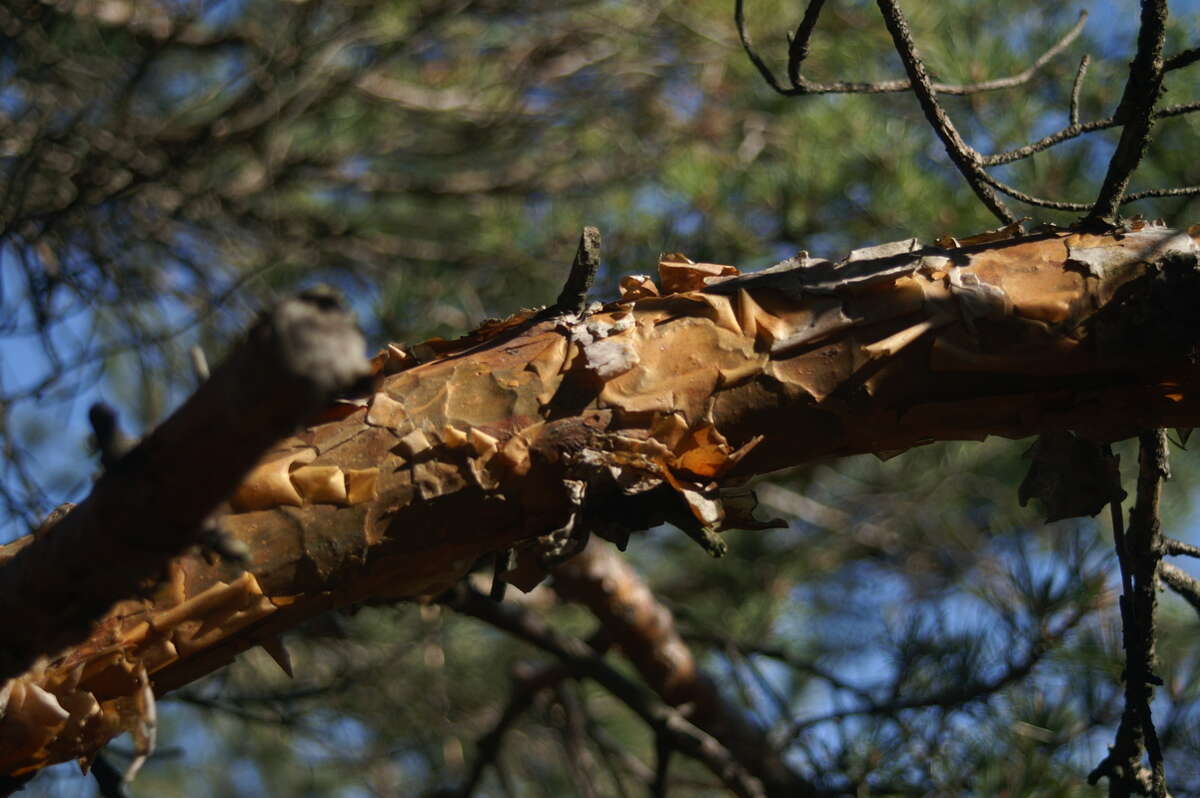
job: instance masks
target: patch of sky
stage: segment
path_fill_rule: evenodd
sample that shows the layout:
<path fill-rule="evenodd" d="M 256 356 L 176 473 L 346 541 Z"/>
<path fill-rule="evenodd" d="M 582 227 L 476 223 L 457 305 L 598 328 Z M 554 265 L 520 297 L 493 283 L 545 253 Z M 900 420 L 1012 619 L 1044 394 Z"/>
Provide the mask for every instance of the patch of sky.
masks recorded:
<path fill-rule="evenodd" d="M 692 80 L 681 78 L 671 78 L 666 82 L 662 95 L 665 106 L 682 122 L 689 122 L 695 117 L 703 105 L 704 94 Z"/>
<path fill-rule="evenodd" d="M 559 100 L 558 93 L 553 89 L 542 86 L 532 86 L 523 93 L 523 100 L 524 110 L 531 113 L 542 114 L 551 111 Z M 569 124 L 569 119 L 564 115 L 554 115 L 548 122 L 558 125 L 564 125 Z"/>
<path fill-rule="evenodd" d="M 657 183 L 649 183 L 640 187 L 634 192 L 633 207 L 635 212 L 655 216 L 663 216 L 685 212 L 689 206 L 686 198 L 683 194 L 665 189 Z"/>
<path fill-rule="evenodd" d="M 248 0 L 206 0 L 198 5 L 194 0 L 174 0 L 173 4 L 178 11 L 187 14 L 195 14 L 199 11 L 199 21 L 202 25 L 216 29 L 223 29 L 235 23 L 246 11 L 248 4 Z"/>
<path fill-rule="evenodd" d="M 303 760 L 310 762 L 320 762 L 340 758 L 339 752 L 355 752 L 365 749 L 371 741 L 372 731 L 362 723 L 352 718 L 341 716 L 335 716 L 327 712 L 317 712 L 309 715 L 306 721 L 310 737 L 298 739 L 294 744 L 297 756 Z"/>
<path fill-rule="evenodd" d="M 27 95 L 19 86 L 11 85 L 5 85 L 0 90 L 0 113 L 10 117 L 22 113 L 27 105 Z M 0 74 L 0 80 L 6 82 L 11 79 L 11 75 Z M 0 73 L 4 71 L 0 66 Z"/>
<path fill-rule="evenodd" d="M 694 209 L 688 208 L 674 215 L 670 224 L 671 233 L 683 237 L 691 237 L 698 233 L 706 217 L 700 212 Z"/>
<path fill-rule="evenodd" d="M 242 795 L 265 795 L 269 793 L 268 786 L 257 763 L 252 760 L 244 758 L 237 758 L 229 765 L 229 777 L 238 793 Z"/>

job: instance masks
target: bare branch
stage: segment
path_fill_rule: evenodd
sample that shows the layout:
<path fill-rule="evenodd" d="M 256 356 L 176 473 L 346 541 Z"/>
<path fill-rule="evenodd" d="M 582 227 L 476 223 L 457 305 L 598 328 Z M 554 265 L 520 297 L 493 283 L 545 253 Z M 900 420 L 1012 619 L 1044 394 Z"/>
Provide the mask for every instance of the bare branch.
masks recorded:
<path fill-rule="evenodd" d="M 649 691 L 608 665 L 582 640 L 562 634 L 528 611 L 513 604 L 498 604 L 463 584 L 447 597 L 449 606 L 457 611 L 485 621 L 555 656 L 579 675 L 588 677 L 602 686 L 647 723 L 656 735 L 669 741 L 674 749 L 701 762 L 735 794 L 744 798 L 766 798 L 761 783 L 745 770 L 727 749 L 711 736 L 699 729 Z"/>
<path fill-rule="evenodd" d="M 1173 590 L 1188 602 L 1200 614 L 1200 581 L 1193 577 L 1182 569 L 1170 563 L 1161 563 L 1159 573 L 1163 581 Z"/>
<path fill-rule="evenodd" d="M 1088 782 L 1094 784 L 1102 777 L 1109 778 L 1110 794 L 1128 795 L 1134 792 L 1163 798 L 1167 795 L 1163 757 L 1151 712 L 1153 685 L 1163 683 L 1154 675 L 1157 595 L 1157 579 L 1162 551 L 1158 515 L 1163 480 L 1169 476 L 1166 431 L 1158 428 L 1139 435 L 1139 470 L 1136 505 L 1130 513 L 1128 534 L 1125 533 L 1119 502 L 1112 502 L 1114 538 L 1122 578 L 1123 594 L 1120 598 L 1123 638 L 1126 656 L 1125 681 L 1125 705 L 1114 743 L 1108 755 L 1088 776 Z M 1148 756 L 1150 767 L 1148 773 L 1141 764 L 1143 747 Z"/>
<path fill-rule="evenodd" d="M 1025 146 L 1013 150 L 982 157 L 982 163 L 986 166 L 1001 165 L 1023 159 L 1081 135 L 1124 125 L 1124 120 L 1114 115 L 1105 119 L 1067 127 Z M 1153 116 L 1155 120 L 1188 114 L 1200 110 L 1200 101 L 1166 107 L 1155 112 Z"/>
<path fill-rule="evenodd" d="M 801 85 L 804 81 L 799 71 L 803 62 L 808 56 L 810 41 L 825 0 L 810 0 L 808 7 L 789 44 L 788 74 L 790 82 L 793 87 Z"/>
<path fill-rule="evenodd" d="M 800 68 L 808 53 L 808 45 L 824 0 L 812 0 L 789 45 L 788 72 L 790 87 L 782 86 L 770 68 L 754 49 L 745 25 L 744 12 L 744 0 L 735 0 L 735 22 L 743 48 L 767 84 L 780 95 L 791 96 L 848 93 L 874 94 L 903 92 L 912 88 L 911 80 L 897 80 L 873 82 L 857 81 L 841 81 L 830 83 L 815 83 L 805 80 L 800 73 Z M 1081 11 L 1079 21 L 1026 69 L 1013 75 L 974 83 L 962 84 L 932 83 L 931 88 L 938 93 L 962 96 L 1016 87 L 1028 82 L 1042 67 L 1068 47 L 1082 31 L 1087 18 L 1087 11 Z"/>
<path fill-rule="evenodd" d="M 1170 556 L 1188 556 L 1200 558 L 1200 546 L 1196 546 L 1173 538 L 1163 538 L 1163 553 Z"/>
<path fill-rule="evenodd" d="M 1200 60 L 1200 47 L 1192 47 L 1166 59 L 1163 69 L 1164 72 L 1171 71 L 1187 67 L 1199 60 Z"/>
<path fill-rule="evenodd" d="M 1129 75 L 1121 101 L 1114 116 L 1125 121 L 1121 137 L 1111 159 L 1098 197 L 1087 219 L 1094 221 L 1108 221 L 1115 219 L 1130 178 L 1144 155 L 1154 122 L 1153 110 L 1162 93 L 1163 57 L 1167 12 L 1167 0 L 1143 0 L 1138 40 L 1138 49 L 1130 66 Z"/>
<path fill-rule="evenodd" d="M 912 83 L 913 89 L 929 122 L 941 139 L 949 156 L 979 198 L 990 211 L 1006 224 L 1014 222 L 1016 218 L 1007 208 L 989 184 L 978 153 L 965 142 L 937 101 L 934 89 L 928 77 L 925 67 L 918 54 L 907 21 L 895 0 L 878 0 L 878 4 L 894 43 Z"/>
<path fill-rule="evenodd" d="M 1090 56 L 1086 53 L 1082 58 L 1074 80 L 1072 86 L 1069 110 L 1069 125 L 1076 128 L 1079 124 L 1079 97 L 1083 82 L 1087 72 L 1090 62 Z"/>

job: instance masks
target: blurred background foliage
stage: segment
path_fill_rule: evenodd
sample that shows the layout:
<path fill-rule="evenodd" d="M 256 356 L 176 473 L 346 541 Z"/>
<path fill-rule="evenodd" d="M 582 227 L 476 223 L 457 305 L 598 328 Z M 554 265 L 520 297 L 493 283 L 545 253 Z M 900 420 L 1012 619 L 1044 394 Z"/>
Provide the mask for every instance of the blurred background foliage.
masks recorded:
<path fill-rule="evenodd" d="M 186 354 L 198 344 L 214 361 L 259 306 L 303 283 L 332 282 L 349 294 L 373 343 L 462 333 L 479 321 L 554 299 L 584 223 L 604 232 L 604 266 L 596 297 L 612 297 L 620 274 L 652 271 L 662 251 L 755 269 L 804 249 L 823 256 L 908 236 L 971 235 L 994 224 L 947 160 L 910 94 L 784 98 L 769 92 L 738 46 L 729 1 L 269 0 L 9 0 L 0 7 L 0 512 L 7 539 L 23 534 L 57 503 L 85 495 L 93 472 L 82 418 L 100 396 L 118 405 L 135 433 L 159 421 L 196 384 Z M 748 715 L 770 730 L 792 766 L 836 794 L 1101 795 L 1083 779 L 1104 754 L 1120 714 L 1120 641 L 1107 522 L 1069 521 L 1047 526 L 1015 501 L 1027 442 L 993 441 L 925 447 L 884 462 L 868 457 L 819 464 L 758 483 L 766 510 L 789 518 L 787 529 L 731 534 L 731 556 L 717 563 L 672 529 L 634 537 L 629 553 L 708 670 Z M 460 784 L 505 703 L 513 675 L 545 664 L 532 649 L 442 608 L 402 605 L 321 618 L 288 638 L 298 676 L 289 682 L 261 651 L 164 701 L 159 751 L 129 790 L 131 795 L 413 796 Z M 642 795 L 653 774 L 653 740 L 633 715 L 593 684 L 568 680 L 540 694 L 505 739 L 500 767 L 486 772 L 478 796 Z M 1094 58 L 1080 101 L 1083 120 L 1109 115 L 1119 98 L 1136 31 L 1136 4 L 1096 1 L 1082 38 L 1021 89 L 944 100 L 967 140 L 986 152 L 1014 147 L 1063 126 L 1078 58 Z M 964 82 L 1018 73 L 1074 23 L 1079 8 L 1055 2 L 909 3 L 920 50 L 940 81 Z M 1165 685 L 1155 706 L 1175 795 L 1200 794 L 1200 661 L 1194 612 L 1174 599 L 1165 604 L 1160 648 Z M 813 79 L 884 79 L 901 72 L 873 3 L 842 0 L 825 9 L 805 71 Z M 1092 200 L 1117 134 L 1091 135 L 995 173 L 1037 195 Z M 1132 189 L 1199 182 L 1194 116 L 1165 120 Z M 798 4 L 755 0 L 747 13 L 759 50 L 781 70 Z M 1167 529 L 1187 537 L 1194 457 L 1175 446 L 1176 481 L 1168 487 Z M 596 621 L 543 590 L 521 600 L 565 630 L 587 637 Z M 31 795 L 80 795 L 95 789 L 73 766 L 58 766 L 31 784 Z M 724 795 L 711 775 L 689 761 L 672 764 L 672 795 Z M 1200 216 L 1189 198 L 1144 202 L 1134 210 L 1184 225 Z M 1194 7 L 1175 15 L 1168 53 L 1195 42 Z M 1197 84 L 1186 70 L 1168 77 L 1169 102 L 1197 100 Z M 1069 222 L 1071 216 L 1029 209 L 1037 221 Z M 129 747 L 118 740 L 107 755 L 121 767 Z"/>

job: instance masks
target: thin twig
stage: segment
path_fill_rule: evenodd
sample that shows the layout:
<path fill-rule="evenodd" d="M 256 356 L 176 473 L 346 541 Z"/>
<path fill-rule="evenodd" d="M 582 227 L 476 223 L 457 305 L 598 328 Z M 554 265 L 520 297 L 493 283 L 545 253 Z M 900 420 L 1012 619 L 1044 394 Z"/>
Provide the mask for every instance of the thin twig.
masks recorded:
<path fill-rule="evenodd" d="M 720 742 L 691 723 L 677 710 L 662 702 L 651 692 L 610 666 L 581 639 L 562 634 L 550 626 L 541 618 L 514 604 L 497 604 L 465 585 L 459 585 L 447 598 L 449 606 L 462 613 L 485 621 L 557 657 L 577 674 L 592 679 L 637 714 L 657 735 L 668 739 L 676 750 L 701 762 L 731 791 L 742 798 L 766 798 L 761 782 L 746 770 Z"/>
<path fill-rule="evenodd" d="M 1163 756 L 1151 712 L 1153 685 L 1162 683 L 1154 674 L 1156 625 L 1157 581 L 1163 549 L 1158 516 L 1163 481 L 1168 477 L 1166 431 L 1159 429 L 1145 432 L 1139 436 L 1139 471 L 1136 503 L 1130 514 L 1127 535 L 1118 501 L 1112 503 L 1115 544 L 1122 576 L 1123 592 L 1119 602 L 1122 619 L 1122 634 L 1126 657 L 1125 679 L 1125 706 L 1110 753 L 1088 776 L 1089 783 L 1095 784 L 1102 776 L 1109 779 L 1110 795 L 1148 794 L 1160 798 L 1167 796 Z M 1143 747 L 1151 764 L 1148 773 L 1141 763 Z"/>
<path fill-rule="evenodd" d="M 487 767 L 497 761 L 505 735 L 525 711 L 531 706 L 534 699 L 540 691 L 569 676 L 569 672 L 560 665 L 516 680 L 508 701 L 500 717 L 492 728 L 480 738 L 477 744 L 477 754 L 468 775 L 457 793 L 462 798 L 471 798 Z"/>
<path fill-rule="evenodd" d="M 754 49 L 745 25 L 744 0 L 735 0 L 735 23 L 743 49 L 766 83 L 776 92 L 785 96 L 858 93 L 865 94 L 895 93 L 909 90 L 912 86 L 910 80 L 895 80 L 874 82 L 856 81 L 839 81 L 831 83 L 816 83 L 805 80 L 799 73 L 800 66 L 807 54 L 809 40 L 823 1 L 812 0 L 789 46 L 788 72 L 791 87 L 782 85 L 769 67 Z M 931 83 L 932 89 L 941 94 L 963 96 L 1016 87 L 1028 82 L 1042 67 L 1068 47 L 1082 31 L 1087 19 L 1087 11 L 1082 11 L 1076 24 L 1027 68 L 1015 75 L 967 84 Z"/>
<path fill-rule="evenodd" d="M 1167 0 L 1142 0 L 1142 6 L 1137 51 L 1131 64 L 1123 95 L 1114 116 L 1125 119 L 1122 135 L 1112 156 L 1099 194 L 1093 207 L 1087 218 L 1092 221 L 1111 221 L 1115 218 L 1131 176 L 1143 157 L 1154 123 L 1153 110 L 1162 92 L 1163 56 L 1167 10 Z"/>
<path fill-rule="evenodd" d="M 825 0 L 811 0 L 789 44 L 788 73 L 790 83 L 793 87 L 801 85 L 803 81 L 800 72 L 801 65 L 808 55 L 810 41 Z"/>
<path fill-rule="evenodd" d="M 656 759 L 654 780 L 650 789 L 650 793 L 653 798 L 666 798 L 668 787 L 669 769 L 673 748 L 671 741 L 661 735 L 656 737 L 655 743 Z"/>
<path fill-rule="evenodd" d="M 1090 63 L 1090 56 L 1086 53 L 1082 58 L 1074 80 L 1072 86 L 1069 110 L 1069 123 L 1071 127 L 1075 127 L 1079 125 L 1079 98 L 1082 85 Z"/>
<path fill-rule="evenodd" d="M 1173 538 L 1169 538 L 1163 537 L 1163 554 L 1173 556 L 1183 556 L 1200 557 L 1200 546 L 1193 545 Z"/>
<path fill-rule="evenodd" d="M 1165 583 L 1200 613 L 1200 581 L 1171 563 L 1161 563 L 1159 573 L 1164 583 Z"/>
<path fill-rule="evenodd" d="M 1171 71 L 1189 66 L 1200 59 L 1200 47 L 1192 47 L 1166 59 L 1163 69 L 1164 72 Z"/>
<path fill-rule="evenodd" d="M 1145 190 L 1128 194 L 1123 197 L 1120 203 L 1122 206 L 1128 203 L 1148 198 L 1161 197 L 1192 196 L 1200 194 L 1200 186 L 1195 185 L 1190 186 L 1171 188 L 1162 188 Z"/>
<path fill-rule="evenodd" d="M 985 206 L 1006 225 L 1017 219 L 1007 208 L 987 180 L 987 176 L 980 164 L 980 155 L 964 141 L 937 100 L 923 62 L 919 56 L 906 19 L 895 0 L 878 0 L 878 5 L 897 51 L 909 76 L 914 91 L 929 123 L 939 135 L 951 159 Z"/>
<path fill-rule="evenodd" d="M 898 713 L 909 710 L 935 708 L 960 708 L 972 702 L 986 700 L 1004 689 L 1027 678 L 1041 662 L 1090 612 L 1090 607 L 1080 606 L 1055 629 L 1045 629 L 1032 641 L 1025 656 L 1009 664 L 1005 671 L 989 679 L 949 685 L 944 689 L 927 695 L 904 698 L 894 694 L 882 702 L 873 701 L 865 706 L 837 710 L 794 723 L 789 729 L 788 736 L 794 739 L 804 731 L 817 725 L 852 717 L 865 716 L 895 717 Z"/>
<path fill-rule="evenodd" d="M 982 157 L 982 165 L 987 166 L 1000 165 L 1022 160 L 1047 149 L 1086 134 L 1123 125 L 1124 120 L 1114 115 L 1107 118 L 1064 128 L 1037 141 L 1016 149 Z M 1192 102 L 1167 107 L 1154 112 L 1152 119 L 1156 120 L 1189 114 L 1200 110 L 1200 102 Z"/>

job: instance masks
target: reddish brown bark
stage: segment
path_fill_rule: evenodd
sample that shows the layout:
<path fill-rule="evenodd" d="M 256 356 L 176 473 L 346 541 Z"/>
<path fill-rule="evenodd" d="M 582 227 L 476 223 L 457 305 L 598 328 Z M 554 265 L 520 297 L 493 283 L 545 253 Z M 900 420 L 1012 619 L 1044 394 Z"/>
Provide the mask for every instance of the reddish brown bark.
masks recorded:
<path fill-rule="evenodd" d="M 247 573 L 188 555 L 171 560 L 167 579 L 142 597 L 123 600 L 80 642 L 9 683 L 10 701 L 0 729 L 0 772 L 18 773 L 89 753 L 137 721 L 149 684 L 160 694 L 201 676 L 315 612 L 368 599 L 399 599 L 439 593 L 454 584 L 481 555 L 576 524 L 616 536 L 668 517 L 701 533 L 744 522 L 721 504 L 721 486 L 738 477 L 833 455 L 901 450 L 933 440 L 1020 436 L 1063 427 L 1110 440 L 1147 426 L 1195 426 L 1200 420 L 1196 245 L 1190 235 L 1149 228 L 1112 237 L 1058 231 L 944 251 L 903 247 L 861 253 L 840 265 L 806 262 L 732 279 L 727 267 L 664 263 L 658 287 L 646 278 L 626 281 L 626 298 L 586 318 L 536 320 L 529 314 L 486 326 L 458 342 L 431 341 L 379 361 L 386 378 L 368 403 L 283 441 L 234 494 L 223 526 L 252 552 Z M 128 513 L 123 523 L 143 538 L 154 534 Z M 104 567 L 120 571 L 126 562 L 119 553 L 106 555 Z M 102 504 L 112 483 L 104 480 L 88 501 Z M 56 609 L 39 603 L 44 618 Z"/>

